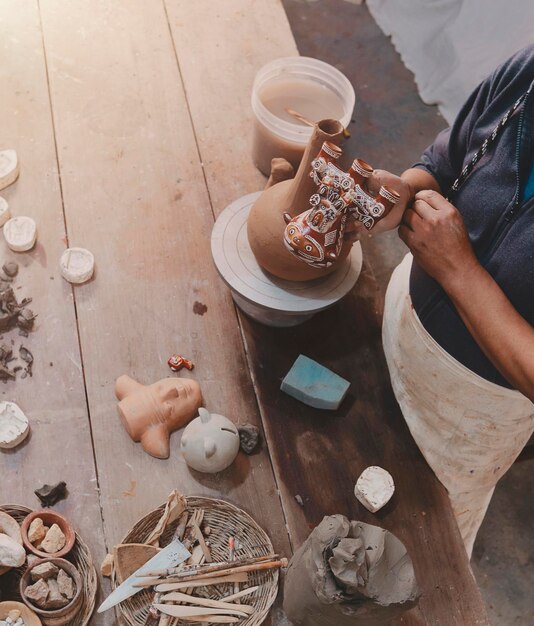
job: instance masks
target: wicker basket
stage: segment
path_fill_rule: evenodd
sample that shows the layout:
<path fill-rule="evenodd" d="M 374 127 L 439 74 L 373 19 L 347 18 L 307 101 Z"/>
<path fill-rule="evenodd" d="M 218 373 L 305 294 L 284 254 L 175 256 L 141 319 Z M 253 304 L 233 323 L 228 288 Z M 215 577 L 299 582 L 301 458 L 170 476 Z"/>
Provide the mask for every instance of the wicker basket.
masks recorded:
<path fill-rule="evenodd" d="M 96 594 L 98 585 L 96 572 L 89 549 L 76 532 L 76 539 L 72 550 L 64 558 L 72 562 L 79 572 L 83 582 L 82 594 L 83 598 L 80 609 L 75 618 L 70 622 L 68 626 L 86 626 L 89 622 L 95 607 Z M 1 580 L 4 599 L 21 600 L 19 592 L 19 582 L 25 570 L 24 566 L 20 568 L 11 570 L 2 576 Z M 24 506 L 7 504 L 0 506 L 0 510 L 10 515 L 20 524 L 32 510 Z"/>
<path fill-rule="evenodd" d="M 189 514 L 200 508 L 205 511 L 204 524 L 211 528 L 210 541 L 210 550 L 214 562 L 228 560 L 228 537 L 233 534 L 236 538 L 236 558 L 247 558 L 273 554 L 273 545 L 264 530 L 245 512 L 222 500 L 192 496 L 187 498 L 187 510 Z M 248 586 L 260 585 L 258 590 L 243 600 L 256 608 L 255 613 L 239 621 L 238 626 L 259 626 L 264 620 L 277 595 L 279 574 L 277 569 L 255 572 L 250 572 Z M 139 593 L 118 605 L 123 617 L 130 626 L 144 626 L 154 594 L 150 589 Z M 143 543 L 157 524 L 166 506 L 162 505 L 142 518 L 123 539 L 122 543 Z M 232 583 L 195 589 L 195 595 L 218 600 L 234 591 Z M 169 543 L 178 523 L 177 521 L 169 525 L 159 541 L 162 548 Z M 172 618 L 170 623 L 174 625 L 184 623 L 177 618 Z M 118 583 L 113 572 L 112 581 L 114 588 Z M 193 623 L 187 622 L 189 626 Z"/>

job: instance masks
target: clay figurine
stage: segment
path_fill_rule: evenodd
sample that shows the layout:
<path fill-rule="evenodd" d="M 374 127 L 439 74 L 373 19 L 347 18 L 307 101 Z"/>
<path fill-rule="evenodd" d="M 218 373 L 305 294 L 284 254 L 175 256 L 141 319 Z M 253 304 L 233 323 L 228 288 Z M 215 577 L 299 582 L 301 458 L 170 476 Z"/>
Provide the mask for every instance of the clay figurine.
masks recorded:
<path fill-rule="evenodd" d="M 119 401 L 118 409 L 123 425 L 132 439 L 137 442 L 141 442 L 143 449 L 152 456 L 163 459 L 168 458 L 170 453 L 169 438 L 171 432 L 184 426 L 194 417 L 202 403 L 200 386 L 195 380 L 170 378 L 161 380 L 153 384 L 146 386 L 137 382 L 128 376 L 123 375 L 116 381 L 115 392 Z"/>
<path fill-rule="evenodd" d="M 363 161 L 356 158 L 348 173 L 339 169 L 335 163 L 342 153 L 341 149 L 329 142 L 325 142 L 312 162 L 310 176 L 317 187 L 317 193 L 312 194 L 309 199 L 309 207 L 302 213 L 292 218 L 288 212 L 284 216 L 287 226 L 284 232 L 284 243 L 290 252 L 309 265 L 316 268 L 331 267 L 338 261 L 343 244 L 347 221 L 351 217 L 363 223 L 367 230 L 371 230 L 379 219 L 385 216 L 398 201 L 399 194 L 382 186 L 375 198 L 369 194 L 367 188 L 367 180 L 374 169 Z"/>
<path fill-rule="evenodd" d="M 215 473 L 226 469 L 234 460 L 239 450 L 240 444 L 240 439 L 238 431 L 235 425 L 225 417 L 217 414 L 210 414 L 205 408 L 199 408 L 199 417 L 189 424 L 182 435 L 181 444 L 181 450 L 187 464 L 192 468 L 198 471 L 208 473 Z"/>
<path fill-rule="evenodd" d="M 178 372 L 185 367 L 187 369 L 191 372 L 194 368 L 194 365 L 192 361 L 185 358 L 185 357 L 178 355 L 174 354 L 168 359 L 167 363 L 170 369 L 174 372 Z"/>
<path fill-rule="evenodd" d="M 378 466 L 368 466 L 362 473 L 358 479 L 354 491 L 356 498 L 371 512 L 375 513 L 388 503 L 394 493 L 395 488 L 393 479 L 389 472 Z"/>

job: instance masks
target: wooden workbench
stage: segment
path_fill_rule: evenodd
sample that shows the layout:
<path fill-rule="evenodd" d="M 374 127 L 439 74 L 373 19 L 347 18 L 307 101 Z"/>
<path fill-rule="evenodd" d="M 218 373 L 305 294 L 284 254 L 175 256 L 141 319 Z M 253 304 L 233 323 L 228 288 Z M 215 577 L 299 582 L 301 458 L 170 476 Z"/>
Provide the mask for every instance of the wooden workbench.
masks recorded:
<path fill-rule="evenodd" d="M 410 437 L 392 395 L 380 344 L 380 304 L 371 270 L 367 268 L 353 293 L 338 307 L 294 331 L 264 328 L 238 315 L 210 260 L 209 239 L 214 218 L 236 197 L 261 188 L 265 181 L 250 163 L 250 90 L 255 71 L 272 58 L 296 54 L 295 44 L 279 0 L 225 0 L 220 2 L 175 0 L 4 0 L 0 5 L 1 148 L 16 148 L 21 162 L 20 180 L 2 192 L 15 215 L 30 215 L 38 221 L 39 243 L 31 253 L 16 255 L 0 241 L 1 258 L 19 261 L 18 294 L 32 296 L 39 323 L 25 343 L 35 356 L 34 376 L 1 387 L 2 398 L 16 401 L 31 419 L 32 435 L 18 450 L 0 453 L 0 501 L 38 506 L 33 490 L 44 483 L 67 480 L 70 496 L 55 508 L 67 515 L 90 545 L 96 564 L 141 515 L 163 502 L 171 490 L 226 498 L 249 511 L 270 535 L 278 551 L 290 555 L 324 514 L 341 513 L 390 528 L 408 545 L 424 593 L 419 607 L 404 618 L 402 624 L 488 624 L 444 490 L 426 465 Z M 128 438 L 117 416 L 113 388 L 115 379 L 124 372 L 147 384 L 170 374 L 165 361 L 175 351 L 193 358 L 207 407 L 241 422 L 263 425 L 266 443 L 259 454 L 239 457 L 233 467 L 216 477 L 190 472 L 178 452 L 179 435 L 173 435 L 170 460 L 153 460 Z M 352 380 L 352 396 L 334 416 L 311 410 L 278 392 L 280 380 L 301 350 Z M 354 480 L 365 466 L 376 463 L 389 468 L 397 483 L 397 495 L 384 511 L 372 517 L 352 495 Z M 93 282 L 73 289 L 59 277 L 57 262 L 66 243 L 90 248 L 98 261 Z M 307 339 L 315 332 L 327 339 L 314 351 L 306 350 Z M 92 618 L 95 625 L 115 623 L 113 611 Z"/>

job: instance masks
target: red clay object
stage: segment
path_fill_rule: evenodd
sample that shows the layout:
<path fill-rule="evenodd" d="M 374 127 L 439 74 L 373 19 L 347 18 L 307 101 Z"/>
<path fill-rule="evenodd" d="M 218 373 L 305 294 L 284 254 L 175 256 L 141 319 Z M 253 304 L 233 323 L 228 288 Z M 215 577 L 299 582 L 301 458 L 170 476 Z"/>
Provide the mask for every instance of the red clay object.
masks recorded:
<path fill-rule="evenodd" d="M 68 554 L 73 548 L 75 541 L 75 533 L 74 529 L 68 520 L 62 515 L 56 512 L 49 510 L 38 510 L 28 514 L 22 523 L 21 528 L 22 541 L 26 550 L 42 558 L 59 558 Z M 31 522 L 37 518 L 41 518 L 45 526 L 50 528 L 54 523 L 58 525 L 65 536 L 66 542 L 64 547 L 59 551 L 55 553 L 48 553 L 38 549 L 28 540 L 28 532 Z"/>

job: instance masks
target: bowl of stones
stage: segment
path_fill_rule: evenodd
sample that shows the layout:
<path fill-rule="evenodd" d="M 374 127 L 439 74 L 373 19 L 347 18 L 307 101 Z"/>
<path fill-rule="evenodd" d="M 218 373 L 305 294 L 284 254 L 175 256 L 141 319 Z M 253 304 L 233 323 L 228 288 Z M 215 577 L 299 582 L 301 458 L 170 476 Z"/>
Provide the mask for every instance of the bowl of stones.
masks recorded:
<path fill-rule="evenodd" d="M 58 558 L 63 557 L 71 551 L 75 542 L 75 532 L 69 521 L 63 516 L 56 512 L 48 510 L 42 510 L 38 511 L 34 511 L 25 518 L 21 526 L 22 541 L 26 550 L 42 558 L 46 558 L 53 557 Z"/>
<path fill-rule="evenodd" d="M 26 605 L 40 617 L 47 626 L 61 626 L 72 621 L 81 608 L 82 600 L 82 582 L 80 574 L 73 564 L 64 559 L 58 558 L 40 559 L 29 566 L 20 581 L 20 595 Z"/>
<path fill-rule="evenodd" d="M 42 626 L 42 623 L 36 613 L 20 602 L 12 601 L 0 602 L 0 626 Z"/>

